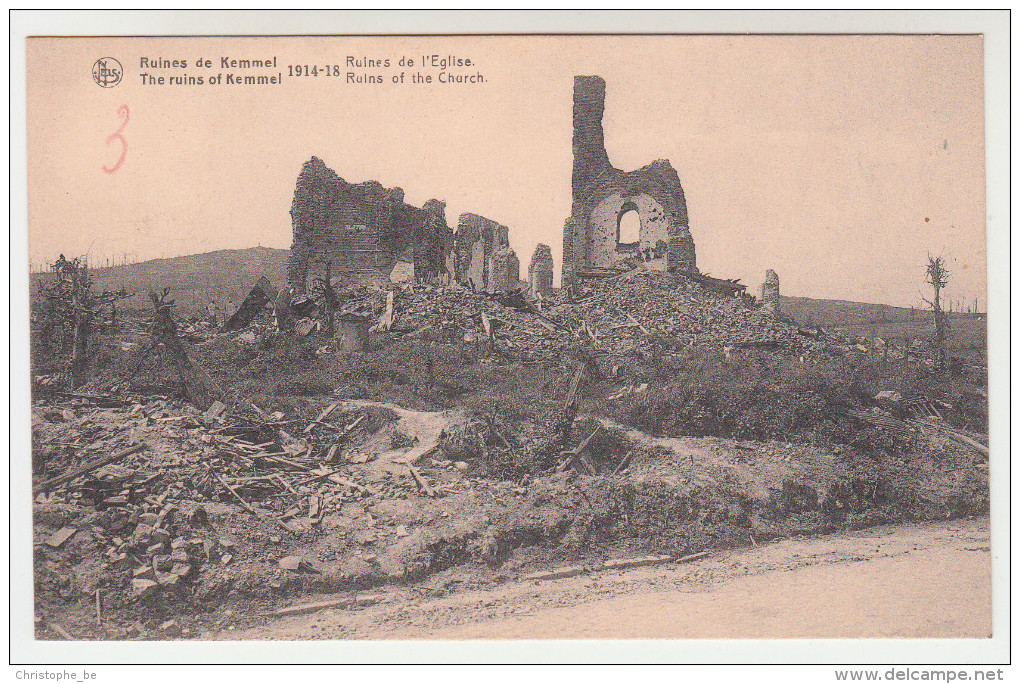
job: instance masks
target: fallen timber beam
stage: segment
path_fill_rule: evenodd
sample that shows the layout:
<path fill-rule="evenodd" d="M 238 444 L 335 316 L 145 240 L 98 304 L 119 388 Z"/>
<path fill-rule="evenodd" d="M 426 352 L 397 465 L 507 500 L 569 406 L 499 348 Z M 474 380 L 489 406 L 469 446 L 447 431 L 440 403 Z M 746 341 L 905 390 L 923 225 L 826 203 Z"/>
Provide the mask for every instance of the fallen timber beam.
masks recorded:
<path fill-rule="evenodd" d="M 132 454 L 148 448 L 147 444 L 142 442 L 102 458 L 89 464 L 76 469 L 72 471 L 40 483 L 34 488 L 35 492 L 50 490 L 73 480 L 81 476 L 89 473 Z"/>

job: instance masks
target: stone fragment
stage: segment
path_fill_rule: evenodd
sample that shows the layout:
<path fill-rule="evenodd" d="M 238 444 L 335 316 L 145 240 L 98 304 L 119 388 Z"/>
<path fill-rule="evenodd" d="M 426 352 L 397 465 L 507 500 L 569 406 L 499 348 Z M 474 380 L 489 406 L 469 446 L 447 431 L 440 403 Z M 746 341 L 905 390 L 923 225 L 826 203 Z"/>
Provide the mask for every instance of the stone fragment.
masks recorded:
<path fill-rule="evenodd" d="M 166 573 L 157 573 L 157 582 L 162 586 L 171 588 L 177 585 L 180 579 L 180 576 L 171 572 Z"/>
<path fill-rule="evenodd" d="M 77 528 L 68 526 L 65 526 L 48 537 L 45 542 L 49 546 L 53 548 L 59 548 L 73 536 L 78 532 Z"/>
<path fill-rule="evenodd" d="M 155 580 L 155 571 L 152 565 L 148 564 L 135 568 L 132 574 L 134 579 L 140 579 Z"/>
<path fill-rule="evenodd" d="M 385 594 L 359 594 L 353 598 L 347 597 L 318 602 L 301 604 L 280 609 L 274 612 L 274 616 L 280 617 L 306 614 L 332 608 L 339 608 L 362 607 L 377 604 L 384 600 Z"/>
<path fill-rule="evenodd" d="M 287 556 L 279 560 L 278 564 L 281 569 L 288 570 L 294 572 L 300 572 L 308 567 L 308 563 L 301 556 Z"/>
<path fill-rule="evenodd" d="M 143 599 L 152 595 L 157 591 L 159 586 L 158 583 L 150 579 L 144 578 L 134 578 L 132 581 L 132 593 L 137 598 Z"/>
<path fill-rule="evenodd" d="M 151 537 L 153 529 L 150 525 L 142 523 L 137 526 L 132 534 L 131 541 L 132 545 L 141 548 L 148 547 L 151 543 Z"/>

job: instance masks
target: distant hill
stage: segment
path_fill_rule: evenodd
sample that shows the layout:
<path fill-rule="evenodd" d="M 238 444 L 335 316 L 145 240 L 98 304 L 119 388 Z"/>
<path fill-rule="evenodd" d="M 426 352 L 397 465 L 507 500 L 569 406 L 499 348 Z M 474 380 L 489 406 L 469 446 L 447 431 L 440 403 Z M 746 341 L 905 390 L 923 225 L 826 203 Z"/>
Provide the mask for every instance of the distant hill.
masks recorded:
<path fill-rule="evenodd" d="M 146 261 L 128 265 L 94 269 L 92 273 L 95 290 L 118 290 L 122 287 L 140 295 L 129 301 L 129 308 L 148 309 L 149 303 L 145 294 L 150 288 L 156 290 L 169 287 L 182 312 L 202 311 L 211 299 L 220 302 L 230 301 L 237 307 L 260 276 L 265 275 L 278 288 L 286 282 L 288 250 L 257 247 L 248 249 L 224 250 L 207 253 Z M 780 301 L 783 313 L 802 325 L 847 326 L 886 322 L 921 321 L 928 317 L 927 311 L 877 304 L 783 296 Z M 47 278 L 48 274 L 32 274 L 32 283 L 41 278 Z"/>
<path fill-rule="evenodd" d="M 863 303 L 839 300 L 816 299 L 804 297 L 793 297 L 781 296 L 780 306 L 783 313 L 802 325 L 835 326 L 856 325 L 885 322 L 898 322 L 924 319 L 929 315 L 926 311 L 880 304 Z"/>
<path fill-rule="evenodd" d="M 235 307 L 243 300 L 260 276 L 265 275 L 279 288 L 286 281 L 288 250 L 257 247 L 237 250 L 223 250 L 201 254 L 146 261 L 128 265 L 96 268 L 91 271 L 96 291 L 125 289 L 139 294 L 130 300 L 127 308 L 147 309 L 151 306 L 146 295 L 149 289 L 158 290 L 168 286 L 181 311 L 186 313 L 203 309 L 211 299 L 219 302 L 232 301 Z M 47 278 L 49 274 L 32 274 L 32 292 L 38 279 Z"/>

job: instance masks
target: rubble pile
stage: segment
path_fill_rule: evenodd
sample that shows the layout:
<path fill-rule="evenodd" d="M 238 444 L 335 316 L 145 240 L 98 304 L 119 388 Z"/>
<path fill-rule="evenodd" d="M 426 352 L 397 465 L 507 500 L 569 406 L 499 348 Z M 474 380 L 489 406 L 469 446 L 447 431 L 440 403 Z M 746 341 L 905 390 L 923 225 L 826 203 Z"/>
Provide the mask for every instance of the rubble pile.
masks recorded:
<path fill-rule="evenodd" d="M 653 271 L 633 271 L 618 277 L 583 281 L 550 307 L 539 311 L 537 302 L 518 292 L 485 296 L 458 287 L 410 286 L 397 293 L 394 302 L 394 332 L 417 333 L 432 330 L 448 335 L 451 341 L 491 338 L 498 344 L 523 357 L 558 354 L 578 343 L 591 344 L 597 352 L 612 354 L 696 346 L 724 349 L 763 347 L 794 354 L 836 352 L 833 339 L 824 340 L 818 331 L 803 331 L 793 324 L 765 315 L 747 298 L 724 295 L 682 276 Z"/>
<path fill-rule="evenodd" d="M 769 317 L 743 297 L 724 296 L 684 276 L 654 271 L 633 271 L 616 278 L 591 281 L 580 287 L 577 301 L 563 303 L 549 312 L 550 317 L 573 329 L 585 328 L 598 345 L 617 353 L 639 348 L 648 349 L 653 343 L 667 347 L 700 346 L 719 348 L 766 347 L 797 353 L 823 350 L 827 345 L 800 332 L 797 326 Z"/>
<path fill-rule="evenodd" d="M 418 439 L 401 435 L 391 438 L 384 428 L 388 419 L 369 406 L 330 404 L 312 420 L 263 411 L 253 404 L 232 411 L 219 402 L 204 413 L 189 405 L 157 397 L 143 402 L 123 401 L 115 408 L 97 408 L 96 403 L 117 403 L 106 397 L 81 397 L 37 404 L 32 414 L 36 445 L 34 503 L 47 509 L 94 510 L 87 523 L 61 527 L 38 544 L 57 550 L 84 528 L 104 555 L 99 563 L 121 583 L 116 587 L 138 601 L 171 592 L 178 597 L 188 594 L 211 564 L 222 566 L 236 563 L 243 552 L 231 539 L 216 535 L 209 523 L 211 512 L 228 505 L 251 516 L 248 524 L 290 539 L 319 527 L 326 515 L 336 515 L 344 504 L 407 498 L 420 490 L 434 497 L 450 487 L 432 483 L 409 462 L 397 464 L 388 472 L 372 474 L 365 466 L 399 438 L 418 444 Z M 432 451 L 431 465 L 452 470 L 457 466 Z"/>
<path fill-rule="evenodd" d="M 452 341 L 499 340 L 508 350 L 520 352 L 524 355 L 558 351 L 566 347 L 575 336 L 534 307 L 519 291 L 492 295 L 477 294 L 465 288 L 453 286 L 445 288 L 428 285 L 415 285 L 397 293 L 394 299 L 394 320 L 393 331 L 416 334 L 431 331 L 445 335 Z"/>

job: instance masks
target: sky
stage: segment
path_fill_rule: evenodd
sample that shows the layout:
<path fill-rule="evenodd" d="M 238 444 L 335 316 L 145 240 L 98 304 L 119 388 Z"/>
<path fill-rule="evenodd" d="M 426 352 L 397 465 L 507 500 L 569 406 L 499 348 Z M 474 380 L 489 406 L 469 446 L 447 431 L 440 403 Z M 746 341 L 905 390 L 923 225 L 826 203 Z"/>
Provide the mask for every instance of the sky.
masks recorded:
<path fill-rule="evenodd" d="M 419 206 L 432 197 L 445 200 L 451 228 L 461 212 L 477 213 L 506 225 L 525 273 L 536 243 L 550 244 L 559 274 L 563 222 L 570 214 L 572 76 L 598 74 L 606 80 L 606 148 L 613 165 L 628 172 L 660 158 L 669 160 L 682 179 L 700 270 L 718 277 L 739 278 L 756 291 L 767 269 L 778 271 L 783 294 L 902 305 L 920 305 L 928 253 L 945 256 L 951 273 L 947 297 L 985 306 L 985 170 L 982 41 L 981 36 L 619 36 L 415 37 L 217 38 L 29 38 L 27 51 L 29 257 L 33 265 L 87 252 L 94 264 L 129 255 L 136 260 L 257 246 L 288 248 L 291 242 L 290 204 L 298 171 L 313 154 L 350 182 L 375 181 L 405 189 L 405 201 Z M 436 54 L 474 62 L 448 72 L 484 77 L 480 83 L 437 83 L 439 68 L 421 67 L 421 56 Z M 123 67 L 123 79 L 112 88 L 96 85 L 91 68 L 99 57 L 115 57 Z M 210 75 L 283 74 L 281 85 L 209 84 Z M 204 77 L 203 85 L 144 85 L 140 75 Z M 221 59 L 277 59 L 275 68 L 246 70 L 221 66 Z M 142 60 L 187 60 L 187 68 L 143 68 Z M 347 60 L 390 59 L 389 68 L 348 67 Z M 347 72 L 381 76 L 383 83 L 346 83 Z M 289 66 L 319 65 L 319 76 L 290 76 Z M 433 83 L 411 84 L 414 71 L 433 75 Z M 414 68 L 399 65 L 404 55 L 416 60 Z M 198 58 L 212 60 L 212 68 L 196 67 Z M 336 64 L 339 78 L 321 73 Z M 117 113 L 127 106 L 127 123 Z"/>

